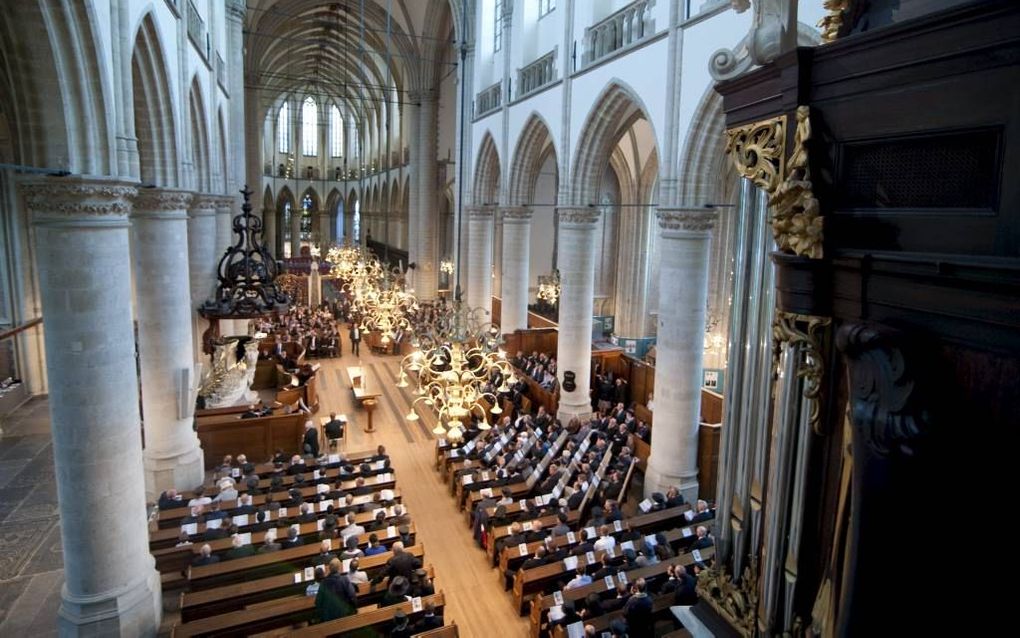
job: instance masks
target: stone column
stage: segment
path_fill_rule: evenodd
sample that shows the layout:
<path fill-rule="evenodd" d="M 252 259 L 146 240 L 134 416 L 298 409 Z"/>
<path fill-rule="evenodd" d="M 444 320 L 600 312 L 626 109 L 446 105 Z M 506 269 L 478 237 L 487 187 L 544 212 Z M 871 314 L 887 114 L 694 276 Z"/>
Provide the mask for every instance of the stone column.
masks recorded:
<path fill-rule="evenodd" d="M 468 283 L 466 301 L 469 308 L 482 308 L 485 314 L 480 315 L 486 322 L 499 319 L 491 317 L 491 298 L 492 294 L 491 265 L 493 238 L 494 208 L 483 206 L 467 207 L 466 212 L 468 219 L 468 263 L 466 272 Z"/>
<path fill-rule="evenodd" d="M 527 327 L 527 315 L 530 254 L 530 238 L 532 210 L 527 207 L 509 207 L 500 209 L 503 217 L 502 286 L 502 297 L 500 322 L 502 333 L 507 334 Z"/>
<path fill-rule="evenodd" d="M 561 278 L 557 371 L 561 392 L 558 418 L 565 424 L 573 417 L 584 418 L 592 412 L 589 393 L 591 370 L 591 341 L 593 318 L 594 275 L 596 231 L 601 212 L 596 208 L 567 207 L 558 209 L 560 241 L 558 262 Z M 567 372 L 573 372 L 575 388 L 569 391 L 564 379 Z"/>
<path fill-rule="evenodd" d="M 136 288 L 138 335 L 142 390 L 142 410 L 145 444 L 144 454 L 146 495 L 149 500 L 156 500 L 160 492 L 169 488 L 192 489 L 204 481 L 203 453 L 192 425 L 194 406 L 190 398 L 190 388 L 196 384 L 194 374 L 191 296 L 189 288 L 188 208 L 193 196 L 190 192 L 161 189 L 141 189 L 135 200 L 132 215 L 132 235 Z"/>
<path fill-rule="evenodd" d="M 303 208 L 292 208 L 290 222 L 290 231 L 291 235 L 290 244 L 291 249 L 290 254 L 291 258 L 296 258 L 300 256 L 301 240 L 301 225 L 303 214 Z"/>
<path fill-rule="evenodd" d="M 416 218 L 410 243 L 411 261 L 416 263 L 414 282 L 416 294 L 420 299 L 429 300 L 437 297 L 438 283 L 438 234 L 437 161 L 436 157 L 437 141 L 437 92 L 430 90 L 412 93 L 412 100 L 419 102 L 418 121 L 415 130 L 416 139 L 412 140 L 415 161 L 416 186 L 418 193 L 418 206 L 410 211 Z"/>
<path fill-rule="evenodd" d="M 270 254 L 276 257 L 276 238 L 277 232 L 276 213 L 275 209 L 264 208 L 262 212 L 263 231 L 262 240 L 265 244 Z"/>
<path fill-rule="evenodd" d="M 652 429 L 651 448 L 644 488 L 645 494 L 664 492 L 672 485 L 678 485 L 688 502 L 698 497 L 697 463 L 702 377 L 702 367 L 710 240 L 716 212 L 698 208 L 660 209 L 658 216 L 661 241 L 660 298 L 655 379 L 655 421 Z"/>
<path fill-rule="evenodd" d="M 329 212 L 325 210 L 321 210 L 318 214 L 318 222 L 319 236 L 318 245 L 324 255 L 327 248 L 332 240 L 332 235 L 330 221 L 331 216 Z"/>
<path fill-rule="evenodd" d="M 104 178 L 60 177 L 22 183 L 22 192 L 34 221 L 39 288 L 42 296 L 55 476 L 60 513 L 65 581 L 58 621 L 59 635 L 156 636 L 162 611 L 160 575 L 149 552 L 132 320 L 128 220 L 135 185 Z"/>
<path fill-rule="evenodd" d="M 219 196 L 215 198 L 216 214 L 216 239 L 214 256 L 217 264 L 227 249 L 234 243 L 234 235 L 232 227 L 233 213 L 233 198 L 229 196 Z"/>
<path fill-rule="evenodd" d="M 208 321 L 199 316 L 197 310 L 205 301 L 213 298 L 216 291 L 217 271 L 218 261 L 216 257 L 216 197 L 211 195 L 196 194 L 189 209 L 187 226 L 188 238 L 188 258 L 192 313 L 193 319 L 194 361 L 206 363 L 210 360 L 202 351 L 202 337 L 209 325 Z"/>
<path fill-rule="evenodd" d="M 650 230 L 652 214 L 649 208 L 641 207 L 628 211 L 620 216 L 620 226 L 618 236 L 618 266 L 615 289 L 615 324 L 614 333 L 619 337 L 633 339 L 649 337 L 648 305 L 648 289 L 650 266 Z"/>

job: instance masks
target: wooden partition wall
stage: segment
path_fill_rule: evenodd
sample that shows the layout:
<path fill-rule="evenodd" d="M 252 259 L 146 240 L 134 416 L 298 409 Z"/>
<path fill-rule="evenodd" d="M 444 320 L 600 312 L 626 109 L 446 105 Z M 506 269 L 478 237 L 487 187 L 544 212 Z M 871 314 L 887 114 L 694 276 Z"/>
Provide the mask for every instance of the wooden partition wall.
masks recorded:
<path fill-rule="evenodd" d="M 557 328 L 558 324 L 556 322 L 541 316 L 533 312 L 529 311 L 527 316 L 528 326 L 529 329 L 547 328 Z M 497 297 L 492 297 L 492 306 L 491 304 L 492 314 L 491 321 L 496 324 L 499 324 L 501 313 L 501 298 Z"/>
<path fill-rule="evenodd" d="M 558 330 L 551 328 L 542 328 L 517 331 L 504 336 L 504 348 L 509 357 L 513 357 L 519 352 L 529 355 L 533 352 L 543 353 L 555 357 L 558 343 Z"/>

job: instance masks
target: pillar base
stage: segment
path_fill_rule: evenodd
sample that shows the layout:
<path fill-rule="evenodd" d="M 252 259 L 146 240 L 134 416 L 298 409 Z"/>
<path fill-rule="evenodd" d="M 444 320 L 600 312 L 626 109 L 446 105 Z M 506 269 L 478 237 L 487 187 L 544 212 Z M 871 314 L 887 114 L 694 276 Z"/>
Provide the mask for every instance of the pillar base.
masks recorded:
<path fill-rule="evenodd" d="M 572 418 L 577 418 L 583 423 L 589 420 L 593 413 L 590 404 L 586 403 L 582 405 L 572 405 L 564 403 L 562 397 L 560 403 L 557 413 L 557 419 L 561 422 L 563 426 L 566 426 Z"/>
<path fill-rule="evenodd" d="M 179 490 L 191 490 L 204 483 L 204 453 L 196 437 L 194 442 L 195 446 L 183 452 L 169 456 L 150 456 L 148 449 L 143 452 L 146 490 L 146 498 L 151 501 L 156 501 L 162 491 L 172 488 Z"/>
<path fill-rule="evenodd" d="M 645 474 L 644 487 L 644 496 L 648 497 L 655 492 L 666 493 L 671 486 L 677 486 L 686 501 L 692 504 L 699 498 L 699 486 L 696 469 L 691 472 L 667 471 L 660 470 L 654 466 L 650 458 Z"/>
<path fill-rule="evenodd" d="M 92 596 L 73 596 L 67 589 L 66 584 L 62 589 L 62 601 L 58 614 L 58 635 L 63 636 L 121 636 L 125 637 L 156 636 L 161 622 L 162 602 L 160 574 L 154 569 L 150 558 L 149 565 L 142 572 L 145 576 L 117 590 Z"/>

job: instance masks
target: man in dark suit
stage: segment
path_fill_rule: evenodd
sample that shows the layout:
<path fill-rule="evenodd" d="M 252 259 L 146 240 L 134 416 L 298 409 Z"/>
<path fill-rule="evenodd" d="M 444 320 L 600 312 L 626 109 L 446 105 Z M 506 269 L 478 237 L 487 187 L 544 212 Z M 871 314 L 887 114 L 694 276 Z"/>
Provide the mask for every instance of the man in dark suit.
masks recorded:
<path fill-rule="evenodd" d="M 327 440 L 331 441 L 337 439 L 342 438 L 344 425 L 342 421 L 338 420 L 335 412 L 330 412 L 330 419 L 324 426 L 325 433 Z"/>
<path fill-rule="evenodd" d="M 312 421 L 307 421 L 305 424 L 305 429 L 302 442 L 302 449 L 306 455 L 310 455 L 317 458 L 319 455 L 319 438 Z"/>
<path fill-rule="evenodd" d="M 171 489 L 162 493 L 159 499 L 158 505 L 161 510 L 165 510 L 180 507 L 186 506 L 187 504 L 178 493 L 175 489 Z"/>
<path fill-rule="evenodd" d="M 522 565 L 521 569 L 527 570 L 546 564 L 546 550 L 544 546 L 539 546 L 534 555 L 526 560 Z"/>
<path fill-rule="evenodd" d="M 352 323 L 350 328 L 349 335 L 352 345 L 351 349 L 353 354 L 356 356 L 360 356 L 360 350 L 361 332 L 357 323 Z"/>
<path fill-rule="evenodd" d="M 628 635 L 634 638 L 651 638 L 654 634 L 653 604 L 651 599 L 646 592 L 646 584 L 644 578 L 639 578 L 632 585 L 632 594 L 624 606 L 624 614 L 628 629 Z"/>
<path fill-rule="evenodd" d="M 707 527 L 703 526 L 697 526 L 696 531 L 697 537 L 690 549 L 699 550 L 706 549 L 714 545 L 714 540 L 711 535 L 709 535 Z"/>
<path fill-rule="evenodd" d="M 416 557 L 409 553 L 404 551 L 404 544 L 399 541 L 393 543 L 391 548 L 393 555 L 387 562 L 385 568 L 378 573 L 372 582 L 375 583 L 381 582 L 384 578 L 389 578 L 391 583 L 396 576 L 403 576 L 409 580 L 413 572 L 421 566 L 420 562 Z"/>
<path fill-rule="evenodd" d="M 254 532 L 263 532 L 272 528 L 273 526 L 270 522 L 266 521 L 267 513 L 266 509 L 260 507 L 255 514 L 255 518 L 256 522 L 249 527 L 249 531 Z"/>
<path fill-rule="evenodd" d="M 691 520 L 692 523 L 696 523 L 710 520 L 714 518 L 714 511 L 710 510 L 707 502 L 700 499 L 696 503 L 696 511 L 694 516 Z"/>
<path fill-rule="evenodd" d="M 320 552 L 308 561 L 308 565 L 314 567 L 320 565 L 328 566 L 331 561 L 336 557 L 331 550 L 332 540 L 326 539 L 321 541 Z"/>
<path fill-rule="evenodd" d="M 588 539 L 587 530 L 583 529 L 578 532 L 578 544 L 570 551 L 571 555 L 580 556 L 585 554 L 589 551 L 593 551 L 593 542 Z"/>
<path fill-rule="evenodd" d="M 431 630 L 441 628 L 444 624 L 444 620 L 442 616 L 437 614 L 434 602 L 429 602 L 425 605 L 424 614 L 420 621 L 415 626 L 415 632 L 420 633 Z"/>
<path fill-rule="evenodd" d="M 301 538 L 295 528 L 290 528 L 288 531 L 288 537 L 281 542 L 282 549 L 290 549 L 296 547 L 300 547 L 303 543 Z"/>
<path fill-rule="evenodd" d="M 276 529 L 272 529 L 267 531 L 264 537 L 264 543 L 257 551 L 258 554 L 280 551 L 282 548 L 282 544 L 277 541 Z"/>
<path fill-rule="evenodd" d="M 250 515 L 255 513 L 255 509 L 252 503 L 252 498 L 250 494 L 242 494 L 238 500 L 238 506 L 233 511 L 233 516 L 244 515 Z"/>
<path fill-rule="evenodd" d="M 220 558 L 212 554 L 211 546 L 205 543 L 200 550 L 200 555 L 192 561 L 193 566 L 198 566 L 214 564 L 220 562 Z"/>
<path fill-rule="evenodd" d="M 553 490 L 558 483 L 562 475 L 562 471 L 557 463 L 551 463 L 549 469 L 549 475 L 541 485 L 538 491 L 539 494 L 547 494 L 553 491 Z"/>

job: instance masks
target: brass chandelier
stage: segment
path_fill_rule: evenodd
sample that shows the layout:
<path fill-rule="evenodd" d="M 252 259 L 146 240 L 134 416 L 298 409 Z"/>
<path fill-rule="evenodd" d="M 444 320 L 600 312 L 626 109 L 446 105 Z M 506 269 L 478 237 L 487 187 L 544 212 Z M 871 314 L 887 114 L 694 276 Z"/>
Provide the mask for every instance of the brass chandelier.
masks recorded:
<path fill-rule="evenodd" d="M 551 305 L 555 305 L 560 296 L 561 290 L 561 283 L 558 269 L 553 271 L 553 275 L 539 276 L 538 279 L 539 286 L 537 294 L 538 299 L 545 301 Z"/>
<path fill-rule="evenodd" d="M 405 388 L 411 385 L 409 378 L 415 378 L 414 401 L 406 417 L 410 422 L 420 419 L 416 410 L 422 404 L 437 414 L 437 424 L 433 432 L 455 440 L 459 439 L 472 415 L 479 417 L 479 428 L 485 430 L 491 427 L 487 420 L 487 414 L 498 415 L 502 413 L 497 394 L 508 392 L 516 380 L 513 368 L 500 346 L 502 341 L 499 329 L 491 324 L 482 324 L 478 318 L 483 311 L 469 308 L 457 300 L 432 323 L 425 334 L 415 335 L 419 346 L 402 360 L 398 387 Z"/>

